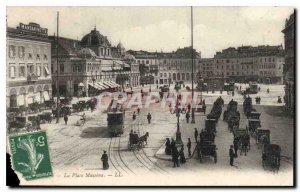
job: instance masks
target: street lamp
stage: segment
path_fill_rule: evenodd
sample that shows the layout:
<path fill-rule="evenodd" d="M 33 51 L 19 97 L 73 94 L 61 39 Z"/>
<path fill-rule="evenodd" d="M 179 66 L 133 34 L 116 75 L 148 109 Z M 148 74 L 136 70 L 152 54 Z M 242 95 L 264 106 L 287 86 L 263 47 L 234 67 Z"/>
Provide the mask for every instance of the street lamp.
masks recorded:
<path fill-rule="evenodd" d="M 177 110 L 176 114 L 177 120 L 177 124 L 176 139 L 176 144 L 182 145 L 182 142 L 180 128 L 179 120 L 180 114 L 180 110 Z"/>

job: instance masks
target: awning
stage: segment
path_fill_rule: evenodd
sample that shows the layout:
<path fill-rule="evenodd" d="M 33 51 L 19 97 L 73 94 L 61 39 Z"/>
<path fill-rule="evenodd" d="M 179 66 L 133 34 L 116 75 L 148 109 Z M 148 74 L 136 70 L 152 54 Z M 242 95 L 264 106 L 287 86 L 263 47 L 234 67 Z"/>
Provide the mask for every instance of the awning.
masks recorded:
<path fill-rule="evenodd" d="M 84 87 L 84 84 L 82 82 L 77 85 L 80 87 Z"/>
<path fill-rule="evenodd" d="M 96 89 L 101 90 L 102 90 L 102 87 L 101 87 L 95 83 L 91 84 L 90 82 L 89 84 L 90 86 Z"/>
<path fill-rule="evenodd" d="M 110 82 L 112 81 L 106 81 L 108 82 L 104 82 L 104 84 L 109 86 L 110 88 L 114 88 L 118 87 Z"/>
<path fill-rule="evenodd" d="M 49 101 L 50 99 L 48 91 L 44 91 L 43 96 L 44 97 L 44 101 Z"/>
<path fill-rule="evenodd" d="M 110 87 L 106 85 L 105 85 L 101 82 L 96 82 L 98 83 L 96 84 L 104 89 L 108 89 Z"/>
<path fill-rule="evenodd" d="M 118 87 L 119 87 L 121 86 L 113 81 L 111 81 L 112 84 Z"/>

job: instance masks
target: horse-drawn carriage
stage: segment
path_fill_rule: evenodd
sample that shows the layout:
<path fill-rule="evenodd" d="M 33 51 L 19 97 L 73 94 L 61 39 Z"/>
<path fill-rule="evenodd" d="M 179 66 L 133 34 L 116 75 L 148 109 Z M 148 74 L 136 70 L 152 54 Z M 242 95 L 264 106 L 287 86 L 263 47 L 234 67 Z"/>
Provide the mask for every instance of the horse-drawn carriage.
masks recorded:
<path fill-rule="evenodd" d="M 42 123 L 47 123 L 45 122 L 51 123 L 52 119 L 52 113 L 50 112 L 43 112 L 43 113 L 38 115 L 40 119 L 41 124 Z"/>
<path fill-rule="evenodd" d="M 256 143 L 259 144 L 270 144 L 270 130 L 260 129 L 259 128 L 256 132 Z"/>
<path fill-rule="evenodd" d="M 252 112 L 248 115 L 248 119 L 253 119 L 260 120 L 261 113 L 257 112 Z"/>
<path fill-rule="evenodd" d="M 147 132 L 142 136 L 140 138 L 138 134 L 131 131 L 131 133 L 129 135 L 128 149 L 141 148 L 145 146 L 146 144 L 147 146 L 147 140 L 149 136 L 149 133 Z"/>
<path fill-rule="evenodd" d="M 234 132 L 232 131 L 239 128 L 240 120 L 239 116 L 237 115 L 232 115 L 234 116 L 229 115 L 231 116 L 228 118 L 228 129 L 230 132 Z"/>
<path fill-rule="evenodd" d="M 260 120 L 256 119 L 248 119 L 248 124 L 247 129 L 248 127 L 249 132 L 253 134 L 257 132 L 257 129 L 261 127 L 261 125 Z"/>
<path fill-rule="evenodd" d="M 250 136 L 247 129 L 235 129 L 234 131 L 233 129 L 234 140 L 235 138 L 238 142 L 238 146 L 242 154 L 243 151 L 244 152 L 246 153 L 251 148 L 250 143 Z"/>
<path fill-rule="evenodd" d="M 215 119 L 206 119 L 205 122 L 205 130 L 212 133 L 216 133 L 217 132 L 216 129 L 217 120 Z"/>
<path fill-rule="evenodd" d="M 202 131 L 201 130 L 200 137 L 200 142 L 197 143 L 197 154 L 200 161 L 200 163 L 202 163 L 204 159 L 205 156 L 210 156 L 214 158 L 214 162 L 217 163 L 217 148 L 215 144 L 214 145 L 215 138 L 215 134 L 206 130 Z"/>
<path fill-rule="evenodd" d="M 274 172 L 278 172 L 279 168 L 280 168 L 280 164 L 281 150 L 280 146 L 275 144 L 266 144 L 263 146 L 262 157 L 262 165 L 265 170 L 268 166 Z"/>
<path fill-rule="evenodd" d="M 234 115 L 239 115 L 239 111 L 238 113 L 237 108 L 238 103 L 235 101 L 231 100 L 228 105 L 227 108 L 228 109 L 224 111 L 223 116 L 223 120 L 227 122 L 229 118 L 230 114 L 231 116 Z"/>
<path fill-rule="evenodd" d="M 243 108 L 245 116 L 246 115 L 252 111 L 252 98 L 248 97 L 246 97 L 243 103 Z"/>

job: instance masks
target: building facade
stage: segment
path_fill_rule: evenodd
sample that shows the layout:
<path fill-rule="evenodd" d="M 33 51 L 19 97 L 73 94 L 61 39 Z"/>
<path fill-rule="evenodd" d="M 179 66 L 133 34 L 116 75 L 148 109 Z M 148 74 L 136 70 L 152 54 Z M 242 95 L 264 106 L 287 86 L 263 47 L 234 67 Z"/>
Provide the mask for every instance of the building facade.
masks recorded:
<path fill-rule="evenodd" d="M 87 96 L 94 95 L 99 92 L 107 90 L 109 88 L 114 88 L 121 87 L 125 89 L 127 87 L 139 85 L 139 74 L 136 70 L 137 66 L 132 63 L 133 58 L 126 54 L 125 49 L 120 42 L 117 47 L 112 47 L 106 36 L 99 33 L 96 28 L 81 39 L 81 41 L 60 37 L 58 40 L 58 54 L 57 56 L 56 41 L 57 41 L 55 36 L 49 37 L 52 41 L 52 68 L 55 73 L 53 75 L 53 92 L 56 93 L 56 83 L 58 78 L 59 89 L 60 95 L 69 96 Z M 57 67 L 57 57 L 59 65 Z"/>
<path fill-rule="evenodd" d="M 45 28 L 41 28 L 39 24 L 33 23 L 26 24 L 20 23 L 18 27 L 14 28 L 7 27 L 6 50 L 7 57 L 6 67 L 7 81 L 6 90 L 7 106 L 12 108 L 21 106 L 28 107 L 28 105 L 35 103 L 41 104 L 45 101 L 50 100 L 52 96 L 51 61 L 51 43 L 48 38 L 48 30 Z"/>
<path fill-rule="evenodd" d="M 285 27 L 282 32 L 284 33 L 285 51 L 285 63 L 284 72 L 285 92 L 285 102 L 286 106 L 290 108 L 292 113 L 293 111 L 294 113 L 295 97 L 295 77 L 294 79 L 295 73 L 295 22 L 295 13 L 293 13 L 286 21 L 285 23 Z"/>
<path fill-rule="evenodd" d="M 218 76 L 223 77 L 227 79 L 232 79 L 237 82 L 241 82 L 256 81 L 260 83 L 277 83 L 282 84 L 283 82 L 284 52 L 282 45 L 278 46 L 260 46 L 256 47 L 248 46 L 244 46 L 236 48 L 232 48 L 232 47 L 222 50 L 222 52 L 217 52 L 214 57 L 214 76 Z"/>

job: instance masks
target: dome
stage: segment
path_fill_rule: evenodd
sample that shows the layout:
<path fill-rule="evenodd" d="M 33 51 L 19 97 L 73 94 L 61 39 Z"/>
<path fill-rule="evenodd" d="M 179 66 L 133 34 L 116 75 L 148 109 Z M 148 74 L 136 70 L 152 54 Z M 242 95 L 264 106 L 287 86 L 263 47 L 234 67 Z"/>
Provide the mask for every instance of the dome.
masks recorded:
<path fill-rule="evenodd" d="M 98 31 L 97 31 L 95 27 L 91 32 L 83 37 L 80 43 L 83 47 L 95 46 L 99 46 L 110 47 L 110 45 L 109 41 L 108 41 L 106 36 L 104 36 Z"/>
<path fill-rule="evenodd" d="M 78 51 L 78 56 L 87 57 L 96 57 L 97 56 L 94 51 L 88 48 L 82 48 L 82 49 Z"/>
<path fill-rule="evenodd" d="M 119 48 L 120 50 L 125 49 L 122 43 L 120 41 L 117 46 L 118 50 Z"/>

